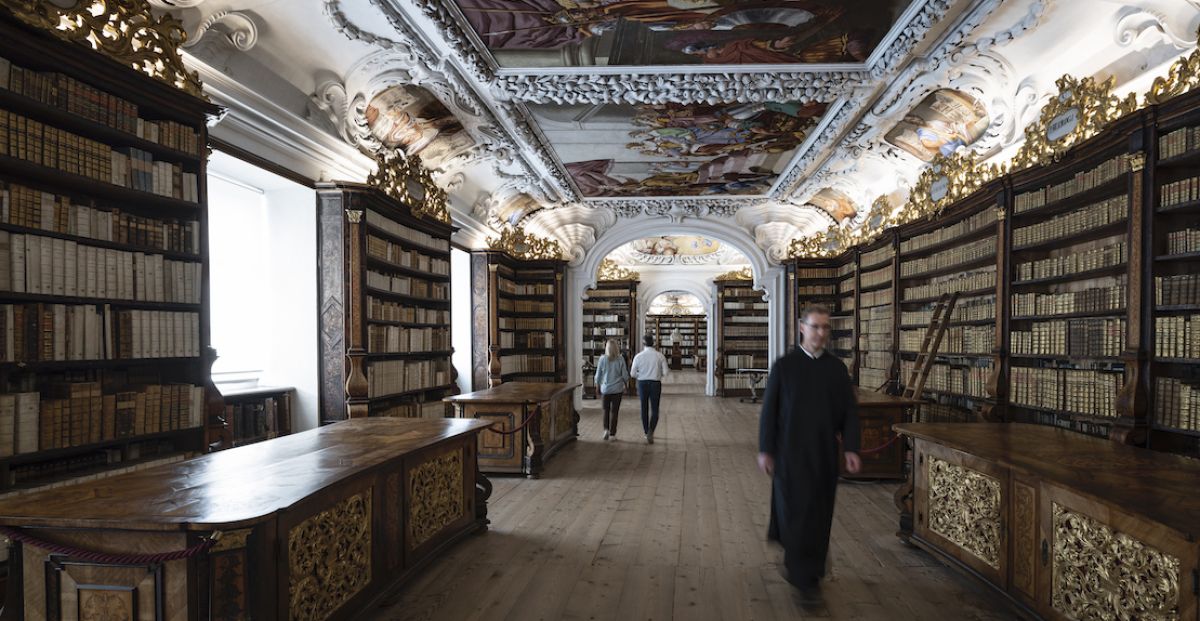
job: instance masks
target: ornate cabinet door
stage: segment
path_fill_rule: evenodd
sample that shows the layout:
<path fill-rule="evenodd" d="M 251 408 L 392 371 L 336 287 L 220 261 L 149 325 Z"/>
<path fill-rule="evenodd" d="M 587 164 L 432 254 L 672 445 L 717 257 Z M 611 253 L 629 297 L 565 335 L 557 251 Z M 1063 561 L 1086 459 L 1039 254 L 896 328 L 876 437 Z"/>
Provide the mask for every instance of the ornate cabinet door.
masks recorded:
<path fill-rule="evenodd" d="M 1037 608 L 1040 571 L 1040 526 L 1038 509 L 1040 481 L 1012 473 L 1007 505 L 1008 515 L 1008 537 L 1010 566 L 1008 590 L 1009 594 L 1031 608 Z"/>
<path fill-rule="evenodd" d="M 1042 484 L 1039 511 L 1041 537 L 1039 555 L 1040 570 L 1039 609 L 1048 619 L 1071 620 L 1109 619 L 1137 619 L 1141 621 L 1195 620 L 1198 614 L 1195 589 L 1197 577 L 1197 543 L 1186 539 L 1172 529 L 1128 515 L 1109 504 L 1093 501 L 1073 492 L 1048 484 Z"/>
<path fill-rule="evenodd" d="M 1008 471 L 991 463 L 952 449 L 918 440 L 916 444 L 915 518 L 914 535 L 969 567 L 1002 590 L 1007 586 L 1007 540 L 1005 526 L 1008 497 Z"/>

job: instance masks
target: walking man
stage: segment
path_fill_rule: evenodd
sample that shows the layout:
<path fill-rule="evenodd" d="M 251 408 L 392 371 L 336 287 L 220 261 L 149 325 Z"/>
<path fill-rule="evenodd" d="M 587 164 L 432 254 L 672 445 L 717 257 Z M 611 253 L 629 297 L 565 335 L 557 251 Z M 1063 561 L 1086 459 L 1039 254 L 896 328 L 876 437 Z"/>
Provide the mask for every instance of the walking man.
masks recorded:
<path fill-rule="evenodd" d="M 662 386 L 662 380 L 669 372 L 666 357 L 654 348 L 655 338 L 648 334 L 643 337 L 644 349 L 634 357 L 630 374 L 636 380 L 641 408 L 641 417 L 647 443 L 652 445 L 654 433 L 659 417 L 659 409 Z"/>
<path fill-rule="evenodd" d="M 761 471 L 773 477 L 771 511 L 768 539 L 782 544 L 787 580 L 801 591 L 802 601 L 819 602 L 819 578 L 824 577 L 840 462 L 843 458 L 847 472 L 856 474 L 862 466 L 859 454 L 860 436 L 856 397 L 845 363 L 824 350 L 832 329 L 829 310 L 822 306 L 808 306 L 801 313 L 800 332 L 803 338 L 800 348 L 780 358 L 770 369 L 761 412 L 758 462 Z M 844 453 L 839 452 L 839 435 Z"/>

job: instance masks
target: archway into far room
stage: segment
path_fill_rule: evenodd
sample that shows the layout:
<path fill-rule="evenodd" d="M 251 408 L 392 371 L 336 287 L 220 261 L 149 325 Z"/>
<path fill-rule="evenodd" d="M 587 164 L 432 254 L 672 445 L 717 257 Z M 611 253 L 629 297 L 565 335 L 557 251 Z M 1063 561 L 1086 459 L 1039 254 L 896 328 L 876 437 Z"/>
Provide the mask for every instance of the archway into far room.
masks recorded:
<path fill-rule="evenodd" d="M 653 336 L 658 346 L 666 357 L 671 370 L 679 372 L 684 376 L 702 377 L 707 367 L 709 319 L 708 306 L 698 295 L 680 290 L 669 290 L 655 295 L 645 307 L 643 334 Z M 695 383 L 689 380 L 688 384 Z"/>

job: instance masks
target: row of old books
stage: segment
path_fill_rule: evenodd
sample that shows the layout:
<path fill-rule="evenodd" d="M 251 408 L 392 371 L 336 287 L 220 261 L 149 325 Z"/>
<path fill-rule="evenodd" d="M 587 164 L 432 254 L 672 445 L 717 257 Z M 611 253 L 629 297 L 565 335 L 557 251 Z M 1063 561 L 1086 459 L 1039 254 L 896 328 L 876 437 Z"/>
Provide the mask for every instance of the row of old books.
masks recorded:
<path fill-rule="evenodd" d="M 928 298 L 950 293 L 982 289 L 988 287 L 994 287 L 996 283 L 996 265 L 990 265 L 975 270 L 939 277 L 925 284 L 904 288 L 903 299 L 908 300 Z"/>
<path fill-rule="evenodd" d="M 1121 265 L 1127 261 L 1127 242 L 1121 241 L 1109 245 L 1078 252 L 1015 264 L 1016 282 L 1046 278 L 1056 278 Z"/>
<path fill-rule="evenodd" d="M 994 293 L 977 297 L 959 299 L 951 315 L 951 322 L 961 322 L 991 320 L 996 318 L 996 299 Z M 901 326 L 926 326 L 933 321 L 934 310 L 931 306 L 920 310 L 910 311 L 902 311 Z"/>
<path fill-rule="evenodd" d="M 1188 229 L 1169 231 L 1167 234 L 1167 255 L 1173 255 L 1200 252 L 1200 229 Z"/>
<path fill-rule="evenodd" d="M 627 298 L 632 294 L 629 288 L 618 288 L 616 289 L 604 288 L 598 289 L 588 289 L 587 294 L 589 299 L 619 298 L 616 300 L 610 300 L 610 302 L 627 302 Z M 525 290 L 520 293 L 540 295 L 548 295 L 552 294 L 553 286 L 545 284 L 524 284 L 519 286 Z M 541 291 L 541 293 L 531 293 L 536 291 Z"/>
<path fill-rule="evenodd" d="M 994 236 L 959 246 L 921 258 L 903 261 L 901 265 L 901 277 L 910 277 L 932 271 L 944 269 L 983 258 L 994 256 L 996 251 L 996 240 Z"/>
<path fill-rule="evenodd" d="M 499 335 L 501 347 L 506 349 L 521 348 L 554 348 L 554 334 L 550 332 L 530 332 L 518 334 L 513 332 L 504 332 Z M 613 328 L 592 328 L 590 334 L 605 336 L 624 336 L 624 329 L 619 327 Z"/>
<path fill-rule="evenodd" d="M 368 320 L 414 323 L 427 323 L 450 324 L 450 311 L 445 309 L 438 309 L 415 306 L 382 300 L 372 296 L 368 296 Z"/>
<path fill-rule="evenodd" d="M 763 292 L 757 291 L 750 287 L 727 287 L 723 290 L 726 298 L 734 298 L 747 297 L 755 299 L 761 299 L 763 295 Z"/>
<path fill-rule="evenodd" d="M 948 226 L 940 227 L 929 233 L 919 235 L 901 242 L 900 247 L 901 253 L 914 252 L 964 236 L 987 227 L 994 227 L 997 220 L 994 212 L 985 210 Z"/>
<path fill-rule="evenodd" d="M 1155 352 L 1157 356 L 1165 358 L 1175 358 L 1200 360 L 1200 315 L 1179 315 L 1179 316 L 1155 317 Z"/>
<path fill-rule="evenodd" d="M 1049 241 L 1069 238 L 1091 230 L 1104 227 L 1127 219 L 1129 212 L 1129 199 L 1126 194 L 1098 202 L 1049 219 L 1039 223 L 1013 229 L 1013 249 L 1019 249 Z"/>
<path fill-rule="evenodd" d="M 0 362 L 15 362 L 24 363 L 186 357 L 199 357 L 199 314 L 190 312 L 117 310 L 108 305 L 18 304 L 0 304 Z"/>
<path fill-rule="evenodd" d="M 1066 181 L 1037 190 L 1020 194 L 1014 198 L 1014 210 L 1019 214 L 1053 203 L 1106 184 L 1129 171 L 1129 164 L 1123 156 L 1117 156 L 1102 163 L 1092 169 L 1081 171 Z"/>
<path fill-rule="evenodd" d="M 834 267 L 801 267 L 796 269 L 796 279 L 831 279 L 839 276 L 840 268 Z"/>
<path fill-rule="evenodd" d="M 1066 412 L 1106 418 L 1116 418 L 1116 398 L 1122 384 L 1122 373 L 1085 369 L 1015 367 L 1010 368 L 1010 399 L 1013 404 L 1051 410 L 1057 412 Z"/>
<path fill-rule="evenodd" d="M 822 296 L 833 295 L 838 293 L 837 285 L 799 285 L 797 288 L 797 295 L 818 296 Z"/>
<path fill-rule="evenodd" d="M 614 314 L 591 314 L 586 317 L 585 323 L 612 323 L 620 321 L 623 317 L 622 315 Z"/>
<path fill-rule="evenodd" d="M 723 334 L 727 337 L 743 337 L 766 336 L 768 333 L 768 328 L 765 326 L 725 325 Z"/>
<path fill-rule="evenodd" d="M 398 403 L 374 407 L 371 412 L 372 416 L 411 418 L 445 418 L 447 413 L 447 404 L 439 399 L 434 401 L 420 402 Z"/>
<path fill-rule="evenodd" d="M 894 258 L 895 254 L 895 250 L 890 246 L 884 246 L 875 250 L 864 253 L 860 256 L 860 265 L 873 267 L 889 259 Z"/>
<path fill-rule="evenodd" d="M 450 335 L 448 329 L 427 327 L 421 328 L 414 328 L 386 325 L 368 325 L 367 351 L 371 353 L 430 353 L 450 350 Z"/>
<path fill-rule="evenodd" d="M 382 397 L 394 394 L 441 387 L 450 383 L 450 365 L 447 359 L 435 360 L 386 360 L 372 361 L 367 367 L 368 387 L 368 397 L 373 398 Z"/>
<path fill-rule="evenodd" d="M 1127 289 L 1122 276 L 1120 284 L 1094 287 L 1080 290 L 1057 293 L 1013 293 L 1012 298 L 1012 316 L 1017 317 L 1041 317 L 1067 314 L 1112 311 L 1120 311 L 1126 307 Z"/>
<path fill-rule="evenodd" d="M 437 237 L 425 232 L 404 225 L 373 210 L 366 210 L 365 220 L 368 225 L 392 236 L 415 245 L 449 254 L 450 244 L 448 239 Z"/>
<path fill-rule="evenodd" d="M 501 367 L 504 373 L 550 373 L 555 371 L 555 357 L 550 355 L 516 354 L 514 355 L 506 355 L 501 357 Z"/>
<path fill-rule="evenodd" d="M 198 177 L 195 173 L 185 172 L 181 164 L 155 160 L 153 154 L 137 148 L 113 149 L 111 154 L 112 162 L 110 184 L 195 203 L 199 201 Z"/>
<path fill-rule="evenodd" d="M 1184 274 L 1169 276 L 1155 276 L 1155 304 L 1159 306 L 1186 305 L 1193 305 L 1200 304 L 1200 274 Z"/>
<path fill-rule="evenodd" d="M 157 384 L 132 387 L 127 390 L 104 393 L 100 382 L 75 382 L 50 386 L 45 391 L 0 394 L 0 457 L 100 443 L 122 438 L 199 427 L 203 410 L 204 388 L 187 384 Z"/>
<path fill-rule="evenodd" d="M 879 290 L 860 294 L 860 305 L 863 309 L 878 306 L 891 305 L 893 301 L 893 295 L 891 287 Z"/>
<path fill-rule="evenodd" d="M 859 286 L 865 289 L 892 282 L 892 269 L 890 265 L 882 268 L 861 273 L 860 278 Z"/>
<path fill-rule="evenodd" d="M 765 302 L 733 302 L 727 301 L 723 303 L 723 308 L 726 310 L 765 310 L 769 309 L 769 304 Z"/>
<path fill-rule="evenodd" d="M 367 270 L 366 275 L 367 286 L 379 290 L 403 295 L 441 300 L 448 300 L 449 288 L 448 283 L 440 282 L 433 282 L 418 278 L 408 276 L 388 274 L 374 270 Z"/>
<path fill-rule="evenodd" d="M 554 313 L 555 303 L 551 301 L 546 301 L 502 298 L 498 302 L 498 307 L 501 312 L 542 313 L 549 314 Z"/>
<path fill-rule="evenodd" d="M 850 331 L 854 330 L 855 318 L 851 315 L 844 316 L 832 316 L 830 321 L 834 331 Z"/>
<path fill-rule="evenodd" d="M 520 330 L 543 331 L 554 331 L 554 318 L 526 318 L 500 317 L 497 318 L 499 330 Z"/>
<path fill-rule="evenodd" d="M 592 311 L 601 310 L 612 310 L 617 309 L 622 310 L 626 310 L 630 307 L 629 299 L 625 298 L 616 299 L 586 300 L 583 303 L 583 309 Z"/>
<path fill-rule="evenodd" d="M 838 303 L 838 307 L 837 312 L 841 313 L 845 313 L 854 311 L 856 307 L 855 297 L 852 295 L 841 298 Z M 890 297 L 891 291 L 889 290 L 885 290 L 881 291 L 871 292 L 872 294 L 877 293 L 887 293 Z"/>
<path fill-rule="evenodd" d="M 1011 335 L 1011 349 L 1013 354 L 1082 357 L 1115 357 L 1121 355 L 1125 347 L 1126 323 L 1125 318 L 1083 318 L 1076 319 L 1034 322 L 1028 330 L 1012 330 Z"/>
<path fill-rule="evenodd" d="M 1154 419 L 1159 425 L 1171 428 L 1195 431 L 1200 431 L 1200 382 L 1193 380 L 1183 380 L 1171 377 L 1156 377 L 1155 388 Z"/>
<path fill-rule="evenodd" d="M 764 314 L 755 314 L 751 315 L 741 314 L 736 315 L 725 315 L 725 323 L 727 326 L 731 324 L 764 324 L 768 323 L 769 319 L 768 315 Z"/>
<path fill-rule="evenodd" d="M 449 275 L 450 271 L 449 261 L 441 258 L 432 257 L 417 250 L 408 249 L 384 239 L 373 235 L 368 235 L 366 239 L 366 251 L 368 255 L 398 266 L 444 276 Z"/>
<path fill-rule="evenodd" d="M 161 255 L 94 247 L 70 240 L 0 231 L 0 291 L 62 296 L 193 304 L 201 303 L 202 263 L 167 259 Z"/>
<path fill-rule="evenodd" d="M 1200 200 L 1200 177 L 1192 177 L 1160 186 L 1159 204 L 1161 208 L 1168 208 L 1189 203 Z"/>
<path fill-rule="evenodd" d="M 726 356 L 726 371 L 729 372 L 740 369 L 765 368 L 765 356 L 760 355 L 740 354 L 732 354 Z"/>
<path fill-rule="evenodd" d="M 986 354 L 991 353 L 995 346 L 995 328 L 989 324 L 984 326 L 952 326 L 947 328 L 940 345 L 939 352 L 947 354 Z M 919 351 L 925 335 L 925 329 L 901 330 L 900 334 L 901 340 L 900 349 L 904 351 Z"/>
<path fill-rule="evenodd" d="M 926 390 L 941 392 L 946 392 L 980 398 L 987 398 L 986 386 L 988 379 L 992 373 L 992 360 L 986 360 L 979 364 L 952 364 L 944 362 L 935 362 L 931 366 L 924 386 Z M 910 377 L 915 366 L 915 361 L 901 360 L 901 378 L 906 379 Z"/>
<path fill-rule="evenodd" d="M 280 426 L 278 400 L 272 397 L 260 400 L 231 403 L 225 405 L 226 420 L 229 428 L 232 432 L 235 445 L 278 437 L 281 431 Z"/>
<path fill-rule="evenodd" d="M 7 59 L 0 58 L 0 87 L 79 117 L 166 147 L 194 155 L 200 155 L 204 146 L 193 128 L 168 120 L 152 120 L 141 118 L 137 104 L 98 89 L 64 74 L 49 72 L 39 72 L 13 64 Z"/>
<path fill-rule="evenodd" d="M 1200 146 L 1200 127 L 1185 127 L 1159 136 L 1159 159 L 1170 159 L 1197 150 Z"/>
<path fill-rule="evenodd" d="M 69 196 L 36 190 L 20 184 L 0 182 L 0 223 L 55 232 L 80 237 L 178 253 L 199 254 L 200 248 L 199 223 L 193 220 L 183 220 L 168 218 L 151 218 L 135 215 L 116 208 L 109 209 L 77 204 Z"/>

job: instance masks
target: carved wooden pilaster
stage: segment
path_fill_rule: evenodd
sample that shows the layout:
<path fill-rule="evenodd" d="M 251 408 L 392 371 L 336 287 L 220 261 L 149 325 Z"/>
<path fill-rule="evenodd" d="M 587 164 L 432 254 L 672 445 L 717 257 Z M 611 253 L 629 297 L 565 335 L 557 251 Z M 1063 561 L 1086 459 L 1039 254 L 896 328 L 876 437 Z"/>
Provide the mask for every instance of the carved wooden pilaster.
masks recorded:
<path fill-rule="evenodd" d="M 1011 191 L 1006 186 L 996 197 L 995 211 L 997 220 L 996 229 L 996 293 L 994 347 L 992 351 L 992 371 L 986 382 L 985 390 L 992 403 L 982 405 L 976 415 L 982 422 L 1002 422 L 1005 418 L 1005 405 L 1009 391 L 1008 381 L 1005 364 L 1005 354 L 1010 348 L 1009 321 L 1011 304 L 1010 277 L 1011 252 L 1008 247 L 1011 236 L 1010 231 L 1011 224 L 1007 217 L 1010 210 Z"/>
<path fill-rule="evenodd" d="M 496 320 L 490 306 L 489 286 L 495 266 L 489 264 L 487 252 L 472 252 L 471 257 L 471 312 L 472 324 L 471 328 L 472 390 L 479 390 L 488 385 L 490 358 L 489 348 L 492 330 L 491 326 Z"/>
<path fill-rule="evenodd" d="M 1128 251 L 1126 346 L 1121 358 L 1125 365 L 1124 383 L 1117 396 L 1116 403 L 1117 422 L 1111 427 L 1109 439 L 1125 444 L 1143 445 L 1147 438 L 1149 403 L 1147 381 L 1142 375 L 1148 364 L 1146 349 L 1143 345 L 1142 316 L 1142 301 L 1146 284 L 1143 274 L 1145 247 L 1145 230 L 1147 202 L 1145 198 L 1145 153 L 1139 152 L 1126 155 L 1131 171 L 1129 176 L 1130 192 Z"/>
<path fill-rule="evenodd" d="M 785 349 L 791 349 L 797 347 L 797 324 L 799 311 L 796 275 L 797 265 L 795 259 L 787 265 L 788 278 L 785 288 Z"/>
<path fill-rule="evenodd" d="M 715 319 L 715 331 L 718 337 L 717 345 L 714 351 L 714 377 L 716 396 L 725 397 L 724 351 L 725 347 L 724 328 L 724 287 L 718 283 Z"/>
<path fill-rule="evenodd" d="M 555 382 L 566 382 L 567 372 L 565 350 L 565 319 L 564 315 L 565 295 L 563 284 L 563 266 L 558 264 L 555 268 L 554 309 L 555 307 L 554 319 L 555 331 L 554 335 L 555 351 Z"/>
<path fill-rule="evenodd" d="M 499 330 L 499 294 L 498 265 L 489 260 L 487 274 L 488 281 L 487 294 L 489 313 L 487 324 L 488 339 L 487 344 L 487 384 L 489 388 L 493 387 L 502 383 L 502 364 L 500 359 Z"/>
<path fill-rule="evenodd" d="M 350 266 L 347 297 L 345 305 L 346 315 L 345 337 L 347 349 L 346 359 L 347 371 L 345 388 L 347 417 L 352 418 L 367 417 L 369 407 L 369 386 L 366 374 L 365 326 L 363 320 L 365 313 L 357 307 L 364 299 L 364 266 L 359 263 Z M 346 231 L 349 257 L 359 257 L 363 254 L 364 234 L 362 220 L 364 213 L 361 209 L 345 209 Z"/>

